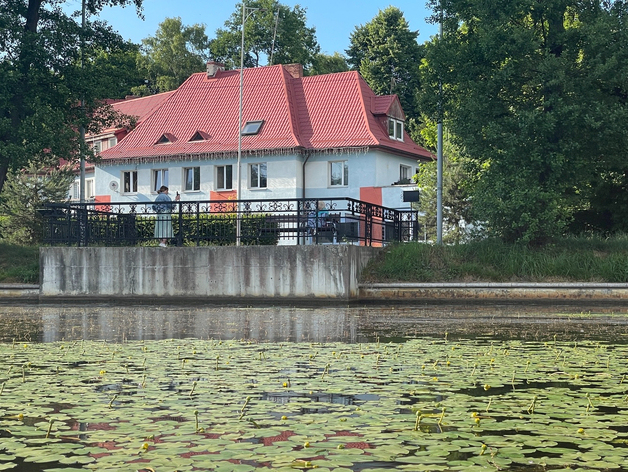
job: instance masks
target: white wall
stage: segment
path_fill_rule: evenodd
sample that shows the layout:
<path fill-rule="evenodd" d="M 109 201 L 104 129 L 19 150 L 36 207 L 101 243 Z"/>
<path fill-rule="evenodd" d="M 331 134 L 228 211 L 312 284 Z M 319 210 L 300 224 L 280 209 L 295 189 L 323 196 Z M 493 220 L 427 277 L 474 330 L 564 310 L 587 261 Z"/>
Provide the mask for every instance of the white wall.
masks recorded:
<path fill-rule="evenodd" d="M 399 181 L 399 169 L 401 164 L 408 165 L 413 169 L 418 166 L 416 161 L 376 150 L 371 150 L 367 153 L 312 155 L 305 166 L 305 198 L 360 198 L 360 187 L 372 187 L 393 188 L 383 192 L 383 205 L 398 208 L 402 190 L 397 186 L 392 187 L 393 182 Z M 96 195 L 109 195 L 112 201 L 127 202 L 142 202 L 155 200 L 156 193 L 151 190 L 153 170 L 168 168 L 170 194 L 174 195 L 178 190 L 182 195 L 182 200 L 210 200 L 210 191 L 217 191 L 215 183 L 216 166 L 233 165 L 233 190 L 237 190 L 236 175 L 237 158 L 197 161 L 173 161 L 135 164 L 98 166 L 95 171 L 96 185 Z M 305 158 L 300 155 L 288 155 L 284 156 L 243 157 L 241 167 L 242 172 L 241 181 L 242 199 L 278 199 L 303 197 L 302 164 Z M 349 172 L 349 186 L 330 186 L 330 162 L 348 160 Z M 267 163 L 268 183 L 267 188 L 253 189 L 249 187 L 249 163 Z M 200 191 L 183 192 L 183 168 L 200 166 L 201 180 Z M 121 193 L 122 183 L 122 171 L 138 171 L 138 193 L 127 195 Z M 112 191 L 109 186 L 111 181 L 118 183 L 118 191 Z M 385 201 L 390 201 L 393 205 L 388 205 Z"/>

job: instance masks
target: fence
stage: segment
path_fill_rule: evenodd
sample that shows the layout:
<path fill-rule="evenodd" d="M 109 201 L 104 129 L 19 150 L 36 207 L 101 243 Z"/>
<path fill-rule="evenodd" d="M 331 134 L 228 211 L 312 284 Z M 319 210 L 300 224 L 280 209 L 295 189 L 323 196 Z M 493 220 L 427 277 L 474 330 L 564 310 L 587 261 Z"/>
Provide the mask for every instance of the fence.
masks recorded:
<path fill-rule="evenodd" d="M 154 226 L 172 225 L 172 242 L 178 246 L 201 245 L 232 245 L 238 242 L 243 245 L 350 244 L 377 246 L 416 239 L 419 231 L 416 211 L 400 211 L 349 198 L 332 199 L 310 199 L 183 201 L 157 205 L 152 202 L 103 202 L 48 204 L 40 212 L 44 220 L 44 243 L 52 245 L 100 246 L 133 246 L 141 244 L 154 244 L 162 235 Z"/>

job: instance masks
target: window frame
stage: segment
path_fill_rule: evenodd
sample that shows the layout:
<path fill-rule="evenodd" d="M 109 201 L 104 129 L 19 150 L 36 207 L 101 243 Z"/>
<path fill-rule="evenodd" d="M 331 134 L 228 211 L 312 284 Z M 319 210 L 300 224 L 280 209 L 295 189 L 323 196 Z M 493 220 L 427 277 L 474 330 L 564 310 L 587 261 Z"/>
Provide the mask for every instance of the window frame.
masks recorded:
<path fill-rule="evenodd" d="M 115 137 L 112 137 L 108 138 L 108 148 L 111 148 L 117 145 L 118 141 L 117 142 L 117 137 L 113 136 Z"/>
<path fill-rule="evenodd" d="M 339 161 L 329 161 L 329 167 L 328 165 L 329 173 L 329 178 L 328 182 L 330 187 L 348 187 L 349 183 L 349 171 L 348 160 L 343 160 Z M 334 183 L 334 165 L 341 164 L 342 166 L 342 170 L 340 180 L 341 183 Z"/>
<path fill-rule="evenodd" d="M 255 120 L 253 121 L 246 122 L 241 131 L 241 135 L 244 136 L 255 135 L 259 134 L 264 123 L 264 120 Z"/>
<path fill-rule="evenodd" d="M 121 180 L 122 184 L 121 186 L 120 193 L 126 195 L 137 194 L 138 190 L 138 170 L 129 170 L 127 171 L 121 171 Z M 126 187 L 127 180 L 126 178 L 127 175 L 129 175 L 129 189 L 127 192 Z"/>
<path fill-rule="evenodd" d="M 85 179 L 85 197 L 86 201 L 89 200 L 93 200 L 95 197 L 95 178 L 87 178 L 89 179 Z"/>
<path fill-rule="evenodd" d="M 153 193 L 157 193 L 162 185 L 168 187 L 168 177 L 169 171 L 168 173 L 169 168 L 162 168 L 160 169 L 153 169 L 151 175 L 151 190 Z"/>
<path fill-rule="evenodd" d="M 399 182 L 400 182 L 407 179 L 410 183 L 412 180 L 412 176 L 413 178 L 412 171 L 412 166 L 401 164 L 400 165 L 399 178 Z M 403 174 L 405 169 L 407 175 L 405 177 Z"/>
<path fill-rule="evenodd" d="M 215 166 L 215 186 L 216 190 L 225 191 L 229 191 L 233 190 L 233 164 L 226 164 L 219 166 Z M 220 169 L 223 169 L 222 174 L 223 172 L 222 178 L 220 178 Z M 228 167 L 231 171 L 226 171 Z M 227 186 L 227 181 L 229 181 L 229 186 Z M 231 173 L 230 177 L 228 174 Z"/>
<path fill-rule="evenodd" d="M 200 183 L 201 179 L 200 166 L 193 166 L 191 167 L 183 167 L 183 187 L 182 192 L 200 192 Z M 192 172 L 192 188 L 188 188 L 188 179 L 187 179 L 189 170 Z"/>
<path fill-rule="evenodd" d="M 100 140 L 96 140 L 92 142 L 92 149 L 95 154 L 98 154 L 103 151 L 102 147 L 102 143 Z"/>
<path fill-rule="evenodd" d="M 390 117 L 388 117 L 388 132 L 389 138 L 395 140 L 403 142 L 404 140 L 404 121 L 400 120 Z"/>
<path fill-rule="evenodd" d="M 248 181 L 249 185 L 249 189 L 255 190 L 259 190 L 268 188 L 268 167 L 266 162 L 262 162 L 258 163 L 253 163 L 249 164 L 248 168 L 249 172 L 249 177 Z M 253 181 L 254 173 L 253 168 L 258 168 L 255 174 L 257 177 L 255 182 Z"/>

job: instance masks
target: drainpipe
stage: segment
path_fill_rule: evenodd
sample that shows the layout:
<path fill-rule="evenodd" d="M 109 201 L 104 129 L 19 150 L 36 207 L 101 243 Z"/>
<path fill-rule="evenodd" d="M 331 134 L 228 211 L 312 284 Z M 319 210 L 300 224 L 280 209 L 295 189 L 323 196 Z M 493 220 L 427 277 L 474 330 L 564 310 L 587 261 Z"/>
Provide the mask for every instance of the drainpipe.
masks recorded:
<path fill-rule="evenodd" d="M 302 166 L 302 197 L 304 200 L 305 196 L 306 183 L 305 176 L 305 166 L 311 156 L 311 152 L 306 152 L 305 155 L 306 156 Z"/>
<path fill-rule="evenodd" d="M 302 199 L 305 199 L 306 185 L 305 171 L 305 167 L 308 161 L 311 156 L 311 152 L 305 152 L 305 158 L 302 165 Z M 299 245 L 300 243 L 300 238 L 297 239 L 298 243 Z M 305 237 L 304 235 L 304 241 L 303 241 L 305 244 Z"/>

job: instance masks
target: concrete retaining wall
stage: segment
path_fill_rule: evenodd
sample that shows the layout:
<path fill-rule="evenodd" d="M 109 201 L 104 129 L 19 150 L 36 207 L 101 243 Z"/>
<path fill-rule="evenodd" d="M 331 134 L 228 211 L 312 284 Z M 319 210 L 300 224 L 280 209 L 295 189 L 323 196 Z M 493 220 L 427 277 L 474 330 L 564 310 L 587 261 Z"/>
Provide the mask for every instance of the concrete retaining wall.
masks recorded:
<path fill-rule="evenodd" d="M 380 249 L 348 245 L 310 246 L 191 247 L 175 248 L 141 247 L 126 248 L 92 247 L 83 248 L 69 247 L 48 247 L 40 249 L 40 297 L 86 298 L 93 297 L 127 297 L 131 298 L 170 297 L 231 299 L 235 301 L 281 297 L 285 299 L 357 299 L 359 272 Z"/>
<path fill-rule="evenodd" d="M 387 283 L 359 284 L 359 299 L 364 301 L 368 300 L 381 302 L 385 301 L 410 302 L 428 301 L 433 302 L 445 301 L 450 302 L 460 301 L 464 302 L 477 301 L 565 301 L 588 301 L 623 302 L 628 301 L 628 284 L 622 283 L 474 283 Z"/>

